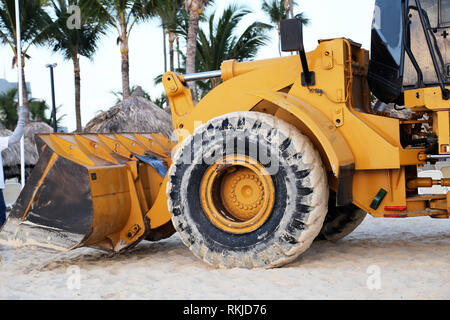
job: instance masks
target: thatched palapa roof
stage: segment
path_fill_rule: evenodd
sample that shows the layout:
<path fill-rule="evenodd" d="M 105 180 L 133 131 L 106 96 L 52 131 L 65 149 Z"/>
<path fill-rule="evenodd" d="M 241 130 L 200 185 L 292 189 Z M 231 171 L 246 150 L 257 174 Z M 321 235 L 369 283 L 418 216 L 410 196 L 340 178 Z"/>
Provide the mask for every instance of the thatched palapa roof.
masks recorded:
<path fill-rule="evenodd" d="M 25 165 L 28 167 L 33 167 L 37 163 L 39 156 L 35 141 L 35 135 L 39 133 L 50 133 L 54 131 L 50 126 L 42 122 L 32 122 L 26 126 L 24 134 L 25 156 Z M 2 151 L 2 156 L 5 178 L 8 178 L 20 175 L 20 143 L 17 143 Z M 0 129 L 0 136 L 4 137 L 12 135 L 12 131 L 5 129 Z"/>
<path fill-rule="evenodd" d="M 94 133 L 114 133 L 123 132 L 160 133 L 171 139 L 173 131 L 171 115 L 145 98 L 141 88 L 139 86 L 129 98 L 97 116 L 86 125 L 85 132 Z"/>
<path fill-rule="evenodd" d="M 171 115 L 167 112 L 160 108 L 144 97 L 142 89 L 139 86 L 134 92 L 131 97 L 93 118 L 86 126 L 85 132 L 90 133 L 112 133 L 127 132 L 160 133 L 168 138 L 172 138 L 173 129 Z M 35 135 L 39 133 L 50 133 L 54 131 L 50 126 L 42 122 L 32 122 L 25 129 L 25 158 L 27 170 L 27 175 L 36 164 L 39 157 L 35 141 Z M 8 178 L 20 176 L 20 144 L 18 143 L 3 151 L 2 155 L 5 177 Z M 8 136 L 12 134 L 11 131 L 0 127 L 0 136 Z"/>

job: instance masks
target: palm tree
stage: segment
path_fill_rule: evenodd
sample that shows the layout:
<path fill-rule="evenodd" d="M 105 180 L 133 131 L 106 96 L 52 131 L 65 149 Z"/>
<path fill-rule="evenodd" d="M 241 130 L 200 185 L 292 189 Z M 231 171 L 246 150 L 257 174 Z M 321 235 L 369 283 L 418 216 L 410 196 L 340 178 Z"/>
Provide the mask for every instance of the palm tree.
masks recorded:
<path fill-rule="evenodd" d="M 243 18 L 252 12 L 245 8 L 232 5 L 225 9 L 222 15 L 217 20 L 214 12 L 210 15 L 208 21 L 208 31 L 200 29 L 197 46 L 197 67 L 199 71 L 207 71 L 220 69 L 221 64 L 224 60 L 235 59 L 239 61 L 244 61 L 254 59 L 260 47 L 267 44 L 269 40 L 268 32 L 273 26 L 259 22 L 255 22 L 250 25 L 240 34 L 236 34 L 237 29 L 240 28 L 240 24 Z M 201 87 L 201 91 L 204 93 L 219 84 L 217 79 L 213 79 L 205 86 Z"/>
<path fill-rule="evenodd" d="M 116 103 L 116 105 L 123 102 L 124 101 L 124 97 L 123 92 L 119 91 L 110 91 L 110 93 L 116 97 L 115 105 Z M 144 98 L 148 99 L 146 100 L 151 100 L 151 98 L 150 94 L 146 91 L 144 89 L 140 88 L 141 92 L 142 91 Z M 139 86 L 135 85 L 133 85 L 130 89 L 130 95 L 131 95 L 137 90 Z M 102 110 L 101 112 L 103 112 Z"/>
<path fill-rule="evenodd" d="M 72 61 L 74 69 L 75 97 L 76 131 L 82 132 L 81 109 L 81 78 L 80 57 L 82 56 L 91 59 L 95 53 L 100 36 L 104 34 L 104 25 L 94 22 L 92 18 L 85 18 L 81 15 L 80 28 L 72 28 L 67 22 L 71 14 L 69 7 L 80 4 L 80 0 L 52 0 L 51 3 L 55 19 L 52 25 L 51 34 L 51 43 L 55 52 L 61 52 L 63 56 L 66 60 Z"/>
<path fill-rule="evenodd" d="M 166 106 L 168 102 L 168 101 L 167 97 L 165 93 L 162 93 L 160 96 L 154 99 L 150 99 L 153 104 L 154 102 L 154 104 L 162 109 L 164 109 Z"/>
<path fill-rule="evenodd" d="M 285 11 L 287 18 L 293 18 L 294 16 L 293 12 L 295 4 L 296 5 L 297 5 L 294 0 L 284 0 Z"/>
<path fill-rule="evenodd" d="M 29 59 L 28 50 L 33 46 L 42 45 L 48 40 L 48 30 L 51 20 L 49 16 L 44 9 L 44 3 L 48 1 L 34 0 L 19 0 L 21 28 L 21 40 L 22 56 L 18 58 L 18 52 L 16 23 L 15 0 L 0 0 L 0 41 L 10 47 L 14 55 L 12 65 L 14 67 L 18 65 L 19 58 L 22 59 L 22 72 L 23 98 L 24 107 L 29 108 L 28 95 L 26 88 L 25 71 L 25 58 Z"/>
<path fill-rule="evenodd" d="M 189 26 L 187 36 L 187 43 L 186 66 L 186 74 L 196 73 L 196 63 L 197 39 L 201 14 L 204 8 L 211 0 L 184 0 L 186 10 L 189 14 Z M 195 82 L 190 82 L 189 87 L 193 90 L 194 96 L 194 100 L 197 100 L 197 96 L 196 91 Z"/>
<path fill-rule="evenodd" d="M 134 26 L 139 22 L 149 18 L 153 10 L 154 0 L 80 0 L 81 8 L 86 17 L 96 17 L 103 23 L 113 28 L 117 33 L 117 43 L 120 47 L 122 66 L 121 65 L 122 77 L 122 91 L 125 99 L 130 96 L 129 61 L 129 38 Z"/>
<path fill-rule="evenodd" d="M 177 35 L 176 35 L 180 19 L 182 19 L 182 15 L 181 11 L 183 3 L 183 0 L 154 0 L 153 10 L 155 15 L 157 15 L 160 19 L 164 34 L 164 46 L 166 42 L 165 34 L 168 34 L 169 42 L 170 71 L 175 71 L 175 43 Z M 164 52 L 165 58 L 165 62 L 167 57 L 166 52 Z"/>
<path fill-rule="evenodd" d="M 30 99 L 29 103 L 30 105 L 30 115 L 31 121 L 41 121 L 46 123 L 50 126 L 52 126 L 52 117 L 47 117 L 47 113 L 50 109 L 49 105 L 43 100 L 34 99 Z M 59 127 L 61 122 L 66 116 L 66 114 L 64 114 L 59 117 L 56 120 L 57 127 Z M 57 111 L 61 109 L 61 105 L 55 108 Z"/>
<path fill-rule="evenodd" d="M 277 26 L 278 38 L 278 48 L 280 56 L 281 56 L 281 45 L 280 41 L 281 35 L 281 29 L 280 25 L 282 20 L 286 18 L 286 13 L 284 0 L 271 0 L 273 1 L 269 2 L 266 0 L 264 0 L 262 4 L 262 9 L 270 18 L 271 22 Z"/>
<path fill-rule="evenodd" d="M 51 125 L 51 119 L 47 117 L 47 112 L 50 108 L 44 100 L 30 99 L 29 103 L 30 107 L 29 111 L 30 113 L 30 117 L 32 121 L 41 121 Z"/>
<path fill-rule="evenodd" d="M 310 19 L 305 16 L 307 15 L 303 12 L 296 14 L 294 17 L 302 22 L 302 24 L 306 26 L 310 24 Z"/>
<path fill-rule="evenodd" d="M 0 121 L 6 129 L 13 130 L 17 124 L 18 118 L 18 113 L 17 111 L 18 105 L 16 97 L 18 89 L 14 88 L 0 95 Z M 52 124 L 51 119 L 47 117 L 46 113 L 50 108 L 46 102 L 42 100 L 30 99 L 29 102 L 29 107 L 30 117 L 31 121 L 42 121 L 50 125 Z M 66 115 L 64 114 L 57 119 L 57 125 L 64 119 Z M 59 109 L 60 107 L 56 108 Z"/>
<path fill-rule="evenodd" d="M 296 1 L 290 0 L 264 0 L 262 4 L 262 10 L 270 17 L 271 22 L 277 26 L 278 38 L 278 46 L 280 57 L 281 55 L 281 45 L 280 41 L 281 37 L 281 30 L 280 28 L 281 20 L 289 18 L 287 17 L 293 14 L 294 6 L 297 5 Z M 297 19 L 301 20 L 304 25 L 308 25 L 310 21 L 308 18 L 306 18 L 303 12 L 295 16 Z"/>
<path fill-rule="evenodd" d="M 0 95 L 0 121 L 4 126 L 6 128 L 12 130 L 17 123 L 18 119 L 17 109 L 18 105 L 16 101 L 16 97 L 18 90 L 14 88 Z"/>

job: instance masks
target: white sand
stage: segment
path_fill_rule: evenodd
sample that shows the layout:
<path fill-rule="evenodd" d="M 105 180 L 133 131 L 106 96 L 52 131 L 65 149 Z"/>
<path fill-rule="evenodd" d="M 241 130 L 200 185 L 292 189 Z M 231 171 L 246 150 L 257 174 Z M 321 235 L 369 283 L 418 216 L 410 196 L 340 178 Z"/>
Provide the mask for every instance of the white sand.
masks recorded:
<path fill-rule="evenodd" d="M 428 218 L 418 218 L 390 220 L 367 217 L 361 226 L 352 234 L 337 243 L 315 242 L 305 254 L 294 262 L 280 269 L 264 270 L 218 270 L 210 267 L 198 260 L 185 248 L 176 235 L 167 240 L 156 243 L 144 242 L 130 252 L 120 255 L 112 255 L 92 249 L 80 249 L 64 254 L 38 250 L 16 250 L 0 246 L 0 299 L 450 299 L 450 220 L 435 220 Z M 75 265 L 80 271 L 80 289 L 68 289 L 68 280 L 76 280 L 70 272 Z M 379 269 L 380 290 L 368 289 L 367 282 L 372 283 Z M 69 281 L 69 285 L 78 283 Z"/>

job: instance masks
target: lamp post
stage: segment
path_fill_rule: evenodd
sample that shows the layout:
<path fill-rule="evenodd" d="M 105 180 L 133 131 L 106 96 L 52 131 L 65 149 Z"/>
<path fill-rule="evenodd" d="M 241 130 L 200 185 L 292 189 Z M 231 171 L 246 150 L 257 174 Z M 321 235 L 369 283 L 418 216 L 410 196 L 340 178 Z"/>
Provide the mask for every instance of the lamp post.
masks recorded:
<path fill-rule="evenodd" d="M 55 63 L 53 64 L 47 64 L 46 67 L 50 69 L 51 88 L 52 100 L 52 115 L 53 123 L 52 121 L 53 127 L 53 129 L 56 134 L 57 130 L 56 113 L 55 97 L 54 82 L 54 73 L 53 69 L 58 65 Z"/>

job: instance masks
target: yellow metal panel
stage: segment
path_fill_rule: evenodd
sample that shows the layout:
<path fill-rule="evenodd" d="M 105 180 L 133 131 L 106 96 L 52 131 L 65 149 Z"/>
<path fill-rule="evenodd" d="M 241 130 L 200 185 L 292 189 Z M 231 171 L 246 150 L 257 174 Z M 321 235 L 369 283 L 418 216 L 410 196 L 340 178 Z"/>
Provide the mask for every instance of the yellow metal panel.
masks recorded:
<path fill-rule="evenodd" d="M 121 165 L 119 166 L 112 166 L 96 168 L 91 168 L 89 171 L 91 188 L 91 192 L 93 197 L 100 196 L 109 195 L 118 193 L 129 192 L 129 188 L 127 178 L 127 165 Z M 93 178 L 94 175 L 95 181 Z"/>
<path fill-rule="evenodd" d="M 404 95 L 405 97 L 405 108 L 417 109 L 421 110 L 425 108 L 429 110 L 435 111 L 439 111 L 450 110 L 450 100 L 443 100 L 441 88 L 439 87 L 432 87 L 428 88 L 425 88 L 409 90 L 405 91 Z M 447 89 L 450 89 L 448 86 Z"/>
<path fill-rule="evenodd" d="M 354 112 L 357 117 L 363 121 L 372 128 L 376 130 L 382 137 L 392 145 L 400 145 L 400 129 L 399 131 L 400 120 L 398 119 L 384 117 L 365 113 L 359 112 Z"/>
<path fill-rule="evenodd" d="M 439 139 L 439 153 L 442 154 L 450 154 L 450 112 L 448 111 L 439 111 L 435 113 L 436 117 L 435 123 L 436 121 L 437 125 L 435 129 L 436 129 L 436 133 Z"/>
<path fill-rule="evenodd" d="M 447 194 L 446 198 L 447 202 L 447 212 L 450 218 L 450 190 Z"/>
<path fill-rule="evenodd" d="M 131 205 L 131 200 L 128 192 L 122 192 L 124 193 L 106 194 L 101 196 L 93 197 L 93 213 L 92 230 L 85 242 L 84 245 L 91 245 L 103 240 L 107 237 L 116 233 L 119 233 L 124 227 L 128 219 Z"/>
<path fill-rule="evenodd" d="M 405 195 L 406 191 L 405 180 L 405 175 L 404 168 L 400 170 L 373 170 L 355 171 L 353 186 L 354 194 L 354 202 L 361 208 L 372 215 L 378 217 L 384 216 L 385 210 L 384 211 L 385 206 L 406 206 L 406 199 Z M 387 191 L 387 195 L 381 203 L 377 210 L 372 209 L 370 206 L 375 197 L 381 188 Z"/>
<path fill-rule="evenodd" d="M 112 153 L 115 153 L 120 156 L 126 158 L 130 158 L 131 154 L 130 150 L 129 150 L 119 141 L 113 136 L 111 135 L 98 135 L 99 139 L 110 149 Z"/>
<path fill-rule="evenodd" d="M 210 92 L 195 106 L 190 113 L 183 116 L 178 116 L 178 108 L 187 109 L 176 103 L 185 103 L 184 100 L 176 101 L 171 101 L 172 112 L 177 138 L 179 143 L 186 137 L 193 133 L 194 129 L 209 120 L 224 114 L 239 111 L 249 111 L 262 100 L 261 98 L 247 93 L 261 90 L 278 91 L 287 87 L 293 84 L 299 76 L 300 62 L 298 56 L 290 56 L 288 57 L 263 61 L 261 62 L 249 62 L 254 66 L 259 66 L 260 68 L 254 69 L 250 67 L 245 70 L 239 68 L 245 68 L 246 64 L 239 64 L 235 66 L 236 72 L 231 80 L 224 82 Z"/>
<path fill-rule="evenodd" d="M 100 158 L 110 163 L 114 164 L 118 164 L 118 161 L 104 148 L 99 144 L 94 141 L 91 140 L 84 136 L 80 135 L 75 135 L 74 137 L 80 146 L 82 148 L 92 155 Z"/>
<path fill-rule="evenodd" d="M 399 128 L 399 120 L 368 115 L 357 112 L 352 104 L 351 79 L 351 63 L 347 59 L 349 45 L 347 40 L 332 40 L 330 41 L 323 41 L 310 57 L 311 68 L 316 72 L 316 85 L 312 87 L 304 87 L 298 79 L 293 86 L 289 94 L 298 97 L 316 108 L 335 124 L 349 146 L 354 157 L 356 170 L 393 169 L 400 168 L 400 142 L 395 143 L 396 138 L 393 132 Z M 323 70 L 321 53 L 325 50 L 333 53 L 336 64 L 331 70 Z M 378 125 L 374 126 L 369 119 L 377 119 Z M 339 114 L 339 119 L 334 118 Z"/>
<path fill-rule="evenodd" d="M 253 94 L 271 102 L 296 116 L 313 134 L 318 140 L 326 154 L 330 163 L 333 172 L 335 176 L 339 176 L 339 167 L 346 166 L 354 163 L 354 159 L 351 151 L 345 140 L 332 123 L 319 111 L 314 107 L 308 103 L 284 93 L 275 93 L 267 91 L 258 91 Z"/>
<path fill-rule="evenodd" d="M 168 154 L 170 154 L 171 150 L 175 147 L 176 143 L 175 143 L 161 134 L 151 133 L 151 137 L 161 145 Z"/>
<path fill-rule="evenodd" d="M 147 201 L 151 207 L 154 202 L 155 202 L 163 182 L 164 178 L 160 176 L 158 172 L 151 166 L 141 162 L 139 170 L 140 177 Z"/>
<path fill-rule="evenodd" d="M 123 248 L 128 247 L 128 246 L 144 236 L 146 230 L 144 222 L 144 217 L 137 192 L 132 175 L 130 170 L 128 170 L 128 181 L 130 188 L 131 207 L 129 215 L 128 220 L 124 227 L 120 233 L 120 239 L 115 248 L 116 251 L 119 251 Z"/>
<path fill-rule="evenodd" d="M 62 156 L 79 164 L 90 167 L 95 165 L 95 163 L 81 150 L 72 136 L 66 135 L 61 135 L 49 134 L 49 140 L 47 143 L 54 151 L 58 153 Z"/>
<path fill-rule="evenodd" d="M 167 184 L 168 180 L 168 176 L 167 174 L 159 190 L 158 195 L 150 210 L 145 214 L 150 220 L 150 228 L 155 229 L 171 221 L 171 215 L 168 208 L 167 203 L 168 199 L 166 193 Z"/>
<path fill-rule="evenodd" d="M 88 139 L 90 144 L 95 144 L 102 148 L 103 151 L 109 154 L 109 155 L 113 160 L 119 164 L 123 164 L 130 160 L 129 159 L 128 157 L 124 157 L 122 156 L 110 149 L 110 147 L 104 143 L 100 137 L 103 135 L 99 134 L 93 134 L 89 133 L 87 134 L 77 134 L 77 136 L 87 139 Z M 100 157 L 104 155 L 98 154 L 95 156 Z M 108 156 L 105 155 L 105 157 L 108 157 Z M 104 159 L 106 162 L 106 158 Z M 111 164 L 110 162 L 107 164 Z"/>
<path fill-rule="evenodd" d="M 131 153 L 139 155 L 145 155 L 146 150 L 138 141 L 133 139 L 134 138 L 132 134 L 126 135 L 128 134 L 116 134 L 114 135 L 116 139 L 116 140 L 121 142 L 121 144 L 125 146 Z"/>
<path fill-rule="evenodd" d="M 149 150 L 153 153 L 162 157 L 167 157 L 167 151 L 154 139 L 149 135 L 147 136 L 140 134 L 135 134 L 135 139 L 145 146 L 147 150 Z"/>
<path fill-rule="evenodd" d="M 181 82 L 178 76 L 174 72 L 170 72 L 163 75 L 162 81 L 171 106 L 177 106 L 176 108 L 172 108 L 172 115 L 173 125 L 174 129 L 182 129 L 183 125 L 180 127 L 179 119 L 187 115 L 192 112 L 194 106 L 191 93 L 189 88 L 185 87 Z"/>

